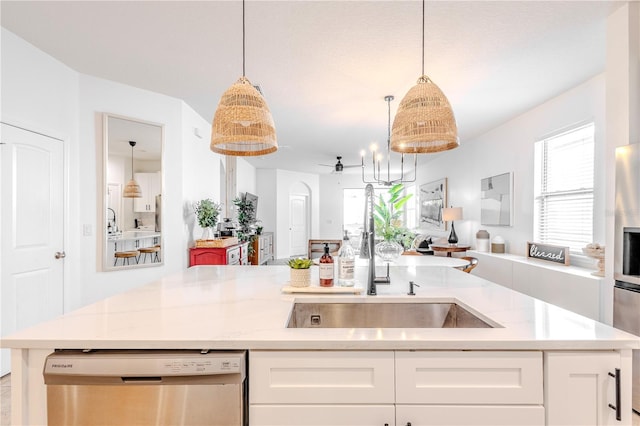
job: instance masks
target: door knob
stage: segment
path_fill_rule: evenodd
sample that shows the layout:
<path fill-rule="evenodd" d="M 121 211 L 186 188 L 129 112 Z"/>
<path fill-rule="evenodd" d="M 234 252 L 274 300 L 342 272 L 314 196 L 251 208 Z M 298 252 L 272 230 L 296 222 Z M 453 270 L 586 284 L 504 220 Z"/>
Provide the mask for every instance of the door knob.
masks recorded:
<path fill-rule="evenodd" d="M 56 252 L 55 255 L 55 259 L 62 259 L 66 257 L 66 253 L 63 251 L 61 252 Z"/>

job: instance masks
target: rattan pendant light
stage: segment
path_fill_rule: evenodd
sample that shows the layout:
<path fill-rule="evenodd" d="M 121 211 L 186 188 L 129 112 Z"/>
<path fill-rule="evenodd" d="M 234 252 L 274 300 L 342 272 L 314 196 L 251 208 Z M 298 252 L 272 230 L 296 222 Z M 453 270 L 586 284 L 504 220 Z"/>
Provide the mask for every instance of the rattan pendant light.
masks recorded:
<path fill-rule="evenodd" d="M 242 77 L 223 93 L 213 119 L 210 149 L 214 152 L 221 154 L 235 156 L 256 156 L 268 154 L 277 151 L 278 147 L 274 123 L 270 111 L 264 98 L 245 76 L 245 0 L 242 4 L 242 55 L 243 62 Z"/>
<path fill-rule="evenodd" d="M 459 146 L 456 121 L 450 104 L 447 98 L 437 85 L 430 80 L 424 73 L 425 0 L 422 0 L 422 75 L 418 80 L 416 85 L 410 89 L 400 103 L 394 120 L 391 137 L 391 151 L 406 153 L 433 153 L 452 149 Z"/>
<path fill-rule="evenodd" d="M 131 179 L 125 186 L 123 192 L 123 198 L 141 198 L 142 196 L 141 189 L 138 183 L 134 180 L 133 163 L 133 149 L 136 144 L 136 141 L 129 141 L 130 146 L 132 151 L 131 158 Z"/>

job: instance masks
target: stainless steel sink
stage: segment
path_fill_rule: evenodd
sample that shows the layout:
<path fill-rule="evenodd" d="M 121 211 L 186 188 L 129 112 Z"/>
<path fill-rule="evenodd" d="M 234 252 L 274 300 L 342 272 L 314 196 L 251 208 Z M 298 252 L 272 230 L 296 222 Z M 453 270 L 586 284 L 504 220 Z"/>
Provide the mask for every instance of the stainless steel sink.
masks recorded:
<path fill-rule="evenodd" d="M 380 303 L 345 302 L 324 302 L 320 303 L 304 302 L 295 302 L 287 326 L 289 328 L 490 328 L 494 327 L 456 303 L 435 303 L 431 302 L 403 303 L 386 302 Z"/>

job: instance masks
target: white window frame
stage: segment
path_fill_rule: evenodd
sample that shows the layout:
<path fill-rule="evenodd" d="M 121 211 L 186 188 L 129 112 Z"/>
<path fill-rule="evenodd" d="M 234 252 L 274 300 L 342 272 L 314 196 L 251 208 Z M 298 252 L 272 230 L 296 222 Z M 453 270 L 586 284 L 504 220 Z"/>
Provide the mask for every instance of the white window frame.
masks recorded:
<path fill-rule="evenodd" d="M 542 243 L 569 246 L 571 255 L 583 255 L 581 248 L 593 241 L 594 229 L 594 191 L 595 169 L 595 123 L 589 122 L 577 125 L 541 139 L 535 143 L 534 186 L 534 241 Z M 576 166 L 569 163 L 576 157 L 563 157 L 560 147 L 573 146 L 583 143 L 580 151 L 582 163 L 588 166 L 576 172 Z M 568 204 L 579 208 L 573 221 L 557 214 L 563 210 L 559 203 L 571 203 L 573 199 L 576 203 Z M 558 160 L 567 167 L 548 166 Z M 569 182 L 574 179 L 575 183 L 563 185 L 559 182 Z M 567 232 L 557 230 L 564 228 Z M 547 224 L 544 230 L 543 223 Z M 583 173 L 582 178 L 578 173 Z"/>

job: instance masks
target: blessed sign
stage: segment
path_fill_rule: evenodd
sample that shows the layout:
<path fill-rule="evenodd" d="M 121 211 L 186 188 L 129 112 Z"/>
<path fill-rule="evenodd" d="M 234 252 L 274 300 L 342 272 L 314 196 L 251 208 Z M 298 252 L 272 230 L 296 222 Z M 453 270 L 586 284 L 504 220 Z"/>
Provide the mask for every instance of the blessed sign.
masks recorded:
<path fill-rule="evenodd" d="M 527 257 L 548 261 L 565 265 L 569 265 L 569 247 L 556 246 L 538 243 L 527 242 Z"/>

